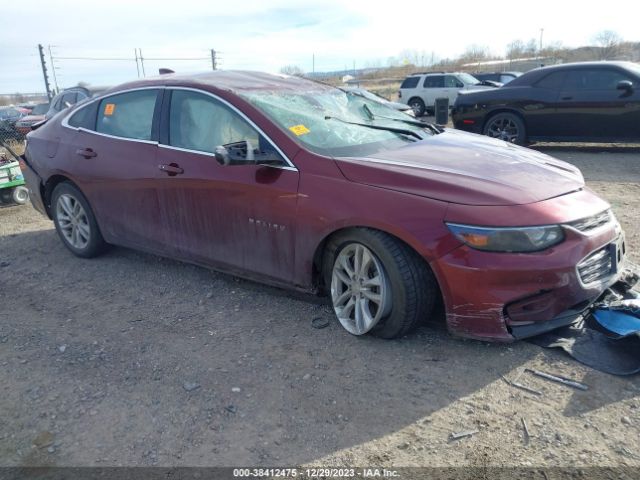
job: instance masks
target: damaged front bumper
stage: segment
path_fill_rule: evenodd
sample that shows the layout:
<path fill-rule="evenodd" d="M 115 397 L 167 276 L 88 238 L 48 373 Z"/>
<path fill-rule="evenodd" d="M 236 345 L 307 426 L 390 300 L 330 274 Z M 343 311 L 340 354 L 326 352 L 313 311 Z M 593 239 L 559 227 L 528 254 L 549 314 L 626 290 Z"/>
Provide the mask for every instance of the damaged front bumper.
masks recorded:
<path fill-rule="evenodd" d="M 540 334 L 573 323 L 581 317 L 606 289 L 618 281 L 624 267 L 625 251 L 624 235 L 617 221 L 612 217 L 610 224 L 587 234 L 568 228 L 564 242 L 543 252 L 532 254 L 498 253 L 485 252 L 462 246 L 433 262 L 432 266 L 440 282 L 446 309 L 447 326 L 451 333 L 464 337 L 507 342 Z"/>

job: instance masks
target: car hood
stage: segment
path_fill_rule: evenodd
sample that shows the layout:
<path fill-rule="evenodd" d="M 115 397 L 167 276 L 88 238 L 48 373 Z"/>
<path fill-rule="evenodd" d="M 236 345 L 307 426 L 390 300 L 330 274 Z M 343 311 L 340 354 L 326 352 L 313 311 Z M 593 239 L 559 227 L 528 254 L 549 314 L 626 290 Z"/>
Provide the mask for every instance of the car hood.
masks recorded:
<path fill-rule="evenodd" d="M 447 129 L 443 133 L 403 147 L 374 154 L 364 158 L 342 157 L 336 158 L 338 166 L 346 178 L 351 181 L 455 203 L 473 205 L 512 205 L 533 203 L 562 195 L 583 188 L 584 180 L 579 170 L 574 166 L 541 153 L 488 137 Z"/>

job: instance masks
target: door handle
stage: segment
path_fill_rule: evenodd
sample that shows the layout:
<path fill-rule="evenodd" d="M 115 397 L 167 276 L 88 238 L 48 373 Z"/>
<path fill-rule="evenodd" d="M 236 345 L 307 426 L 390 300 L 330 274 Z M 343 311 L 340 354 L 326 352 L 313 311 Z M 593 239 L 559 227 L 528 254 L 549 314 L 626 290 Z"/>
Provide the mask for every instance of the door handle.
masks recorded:
<path fill-rule="evenodd" d="M 574 98 L 571 96 L 565 96 L 560 98 L 562 99 L 560 100 L 571 100 Z"/>
<path fill-rule="evenodd" d="M 93 149 L 89 148 L 84 148 L 86 149 L 78 149 L 76 150 L 76 154 L 85 158 L 86 159 L 92 158 L 97 156 L 97 154 Z"/>
<path fill-rule="evenodd" d="M 173 176 L 184 173 L 184 171 L 179 165 L 175 163 L 170 163 L 172 164 L 162 164 L 157 167 L 162 171 L 166 173 L 170 176 Z"/>

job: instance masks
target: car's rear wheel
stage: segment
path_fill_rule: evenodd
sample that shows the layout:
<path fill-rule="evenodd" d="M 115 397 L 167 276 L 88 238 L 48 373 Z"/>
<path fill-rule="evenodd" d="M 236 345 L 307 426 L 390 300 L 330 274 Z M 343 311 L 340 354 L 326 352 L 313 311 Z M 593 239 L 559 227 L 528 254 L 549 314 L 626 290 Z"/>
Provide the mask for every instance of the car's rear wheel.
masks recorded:
<path fill-rule="evenodd" d="M 52 194 L 51 206 L 54 223 L 58 234 L 65 245 L 75 255 L 86 258 L 93 257 L 101 253 L 106 245 L 99 229 L 93 212 L 87 200 L 77 187 L 67 182 L 57 184 Z"/>
<path fill-rule="evenodd" d="M 483 132 L 487 136 L 500 139 L 512 143 L 523 145 L 526 143 L 526 128 L 524 123 L 520 117 L 511 113 L 499 113 L 489 118 L 484 127 Z"/>
<path fill-rule="evenodd" d="M 13 202 L 17 204 L 22 205 L 27 203 L 29 199 L 29 193 L 27 188 L 23 186 L 18 186 L 13 189 L 12 198 Z"/>
<path fill-rule="evenodd" d="M 426 108 L 424 103 L 422 99 L 415 97 L 410 100 L 408 104 L 412 109 L 416 117 L 420 117 L 424 115 Z"/>
<path fill-rule="evenodd" d="M 330 285 L 330 298 L 335 313 L 341 325 L 350 333 L 358 335 L 369 333 L 384 338 L 395 338 L 405 335 L 429 317 L 433 309 L 438 292 L 435 280 L 425 261 L 405 244 L 385 233 L 369 229 L 354 229 L 336 235 L 328 243 L 324 258 L 325 285 Z"/>

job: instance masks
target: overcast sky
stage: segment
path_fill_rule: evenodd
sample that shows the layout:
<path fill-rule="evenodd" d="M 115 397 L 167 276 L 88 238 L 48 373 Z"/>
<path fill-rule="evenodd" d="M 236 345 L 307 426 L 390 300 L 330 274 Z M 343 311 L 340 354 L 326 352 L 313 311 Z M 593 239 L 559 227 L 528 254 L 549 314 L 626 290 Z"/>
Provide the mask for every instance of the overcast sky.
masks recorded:
<path fill-rule="evenodd" d="M 540 29 L 544 28 L 544 43 L 559 42 L 572 47 L 589 44 L 595 33 L 607 29 L 617 31 L 625 40 L 640 41 L 638 23 L 640 8 L 635 0 L 623 0 L 614 2 L 542 0 L 504 3 L 478 0 L 378 2 L 359 0 L 340 2 L 334 0 L 297 2 L 274 0 L 209 1 L 181 0 L 172 2 L 124 0 L 62 0 L 46 2 L 4 1 L 2 8 L 3 25 L 0 31 L 0 93 L 44 91 L 36 44 L 50 45 L 56 57 L 104 57 L 125 59 L 116 61 L 82 60 L 56 60 L 58 86 L 66 87 L 85 81 L 95 85 L 117 84 L 138 77 L 133 48 L 140 47 L 145 58 L 171 57 L 204 59 L 189 61 L 145 61 L 147 75 L 157 73 L 157 67 L 164 66 L 185 72 L 211 69 L 209 48 L 220 52 L 220 67 L 224 69 L 249 69 L 276 72 L 284 65 L 294 64 L 310 72 L 314 53 L 316 71 L 334 70 L 371 65 L 378 61 L 385 66 L 388 58 L 397 56 L 406 48 L 433 53 L 439 58 L 458 56 L 471 44 L 486 46 L 494 53 L 502 55 L 507 44 L 515 39 L 539 41 Z"/>

